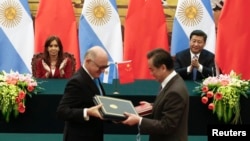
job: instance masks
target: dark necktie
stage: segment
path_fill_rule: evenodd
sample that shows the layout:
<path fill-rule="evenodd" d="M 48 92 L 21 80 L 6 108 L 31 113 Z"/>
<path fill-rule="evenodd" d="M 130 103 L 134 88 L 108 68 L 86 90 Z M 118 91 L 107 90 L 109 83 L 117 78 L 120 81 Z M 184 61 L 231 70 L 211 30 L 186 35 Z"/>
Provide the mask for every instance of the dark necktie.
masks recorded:
<path fill-rule="evenodd" d="M 96 77 L 96 79 L 94 79 L 94 81 L 97 86 L 101 96 L 102 95 L 103 95 L 100 85 L 99 81 Z"/>
<path fill-rule="evenodd" d="M 196 80 L 197 74 L 197 68 L 193 68 L 193 80 Z M 194 55 L 193 59 L 198 59 L 198 56 L 196 55 Z"/>
<path fill-rule="evenodd" d="M 162 88 L 161 84 L 159 88 L 159 94 L 161 92 Z"/>

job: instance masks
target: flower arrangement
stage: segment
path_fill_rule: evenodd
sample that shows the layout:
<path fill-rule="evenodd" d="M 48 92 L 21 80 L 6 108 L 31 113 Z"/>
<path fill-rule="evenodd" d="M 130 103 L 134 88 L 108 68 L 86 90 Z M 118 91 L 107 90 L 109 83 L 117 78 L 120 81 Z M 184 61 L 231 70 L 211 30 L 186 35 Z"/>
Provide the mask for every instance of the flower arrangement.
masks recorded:
<path fill-rule="evenodd" d="M 31 74 L 19 74 L 18 72 L 10 71 L 10 73 L 5 73 L 7 72 L 4 71 L 0 72 L 0 110 L 6 122 L 9 122 L 11 114 L 13 113 L 16 118 L 20 113 L 24 113 L 26 109 L 25 103 L 26 101 L 26 95 L 32 97 L 32 94 L 37 94 L 38 91 L 42 89 L 43 88 L 38 87 L 38 85 L 37 81 L 33 78 Z"/>
<path fill-rule="evenodd" d="M 219 76 L 209 77 L 203 80 L 203 81 L 200 86 L 199 86 L 194 89 L 200 93 L 201 93 L 201 102 L 204 104 L 208 104 L 208 109 L 213 111 L 213 113 L 217 115 L 218 119 L 223 121 L 225 123 L 238 124 L 240 121 L 240 97 L 241 95 L 247 98 L 247 94 L 246 93 L 249 89 L 249 81 L 245 80 L 242 80 L 240 75 L 238 75 L 233 71 L 231 71 L 229 75 L 227 74 L 220 74 Z"/>

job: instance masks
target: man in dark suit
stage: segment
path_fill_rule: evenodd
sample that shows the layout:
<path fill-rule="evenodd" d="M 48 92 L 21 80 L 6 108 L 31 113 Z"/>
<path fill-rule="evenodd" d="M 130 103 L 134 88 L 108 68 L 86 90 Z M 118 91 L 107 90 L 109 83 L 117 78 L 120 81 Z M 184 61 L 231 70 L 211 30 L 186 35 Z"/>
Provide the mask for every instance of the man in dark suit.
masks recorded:
<path fill-rule="evenodd" d="M 199 30 L 194 30 L 190 35 L 190 43 L 189 41 L 190 46 L 189 48 L 179 52 L 176 54 L 175 59 L 174 65 L 175 71 L 181 75 L 183 79 L 188 80 L 196 80 L 198 81 L 203 79 L 209 76 L 211 76 L 215 75 L 215 71 L 214 54 L 204 49 L 204 47 L 206 43 L 207 35 L 203 31 Z"/>
<path fill-rule="evenodd" d="M 174 70 L 174 66 L 172 58 L 170 54 L 166 51 L 162 49 L 155 49 L 148 53 L 147 57 L 148 59 L 148 64 L 150 72 L 161 85 L 161 91 L 157 96 L 152 106 L 152 114 L 148 118 L 129 113 L 124 113 L 128 118 L 121 123 L 132 126 L 133 125 L 138 125 L 139 131 L 140 133 L 144 133 L 149 134 L 149 141 L 188 141 L 188 123 L 189 101 L 189 96 L 187 88 L 184 81 Z M 140 104 L 144 104 L 146 108 L 151 104 L 145 101 L 141 101 Z"/>
<path fill-rule="evenodd" d="M 65 88 L 64 94 L 61 100 L 57 109 L 57 117 L 65 121 L 64 132 L 64 141 L 103 141 L 103 121 L 101 116 L 98 111 L 102 105 L 95 106 L 93 101 L 93 97 L 100 94 L 105 95 L 105 91 L 100 83 L 99 77 L 102 72 L 108 67 L 108 55 L 104 49 L 98 46 L 94 46 L 87 51 L 84 57 L 84 62 L 82 66 L 69 80 Z M 98 79 L 99 89 L 97 85 L 94 81 L 94 79 Z"/>

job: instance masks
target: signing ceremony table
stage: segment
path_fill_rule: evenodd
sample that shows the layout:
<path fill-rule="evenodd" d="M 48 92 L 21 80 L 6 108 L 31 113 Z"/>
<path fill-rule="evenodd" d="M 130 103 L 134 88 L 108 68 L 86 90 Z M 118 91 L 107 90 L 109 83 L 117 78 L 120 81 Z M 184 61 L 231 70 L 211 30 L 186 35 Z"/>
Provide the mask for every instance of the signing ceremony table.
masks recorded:
<path fill-rule="evenodd" d="M 61 98 L 66 84 L 68 80 L 66 79 L 40 79 L 37 81 L 42 82 L 40 86 L 44 88 L 44 90 L 31 98 L 27 98 L 26 105 L 26 111 L 24 114 L 20 114 L 17 119 L 11 118 L 9 123 L 4 122 L 2 117 L 0 115 L 0 133 L 50 133 L 55 134 L 63 132 L 63 121 L 58 120 L 56 117 L 56 109 L 59 102 Z M 131 100 L 134 105 L 138 105 L 139 101 L 144 100 L 151 102 L 153 102 L 159 87 L 159 84 L 153 80 L 138 80 L 133 83 L 129 84 L 120 85 L 118 81 L 116 81 L 112 84 L 103 84 L 107 94 L 109 96 Z M 197 82 L 190 81 L 186 81 L 186 82 L 190 95 L 189 125 L 188 131 L 190 136 L 191 135 L 205 136 L 206 134 L 208 124 L 221 124 L 217 119 L 215 115 L 211 114 L 213 113 L 207 109 L 207 106 L 202 104 L 200 99 L 200 95 L 194 93 L 194 87 L 198 86 Z M 104 127 L 105 134 L 137 134 L 137 130 L 136 127 L 130 127 L 120 124 L 106 123 Z M 250 124 L 250 98 L 241 98 L 241 116 L 243 124 Z"/>

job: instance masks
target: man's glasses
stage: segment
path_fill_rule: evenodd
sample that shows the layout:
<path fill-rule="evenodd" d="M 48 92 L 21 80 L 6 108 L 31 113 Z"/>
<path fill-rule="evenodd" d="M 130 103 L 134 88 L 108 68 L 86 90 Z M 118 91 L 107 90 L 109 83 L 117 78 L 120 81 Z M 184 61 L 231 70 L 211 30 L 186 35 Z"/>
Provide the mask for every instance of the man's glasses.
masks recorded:
<path fill-rule="evenodd" d="M 98 65 L 95 61 L 91 60 L 99 69 L 99 70 L 103 70 L 109 67 L 109 65 L 102 66 Z"/>

